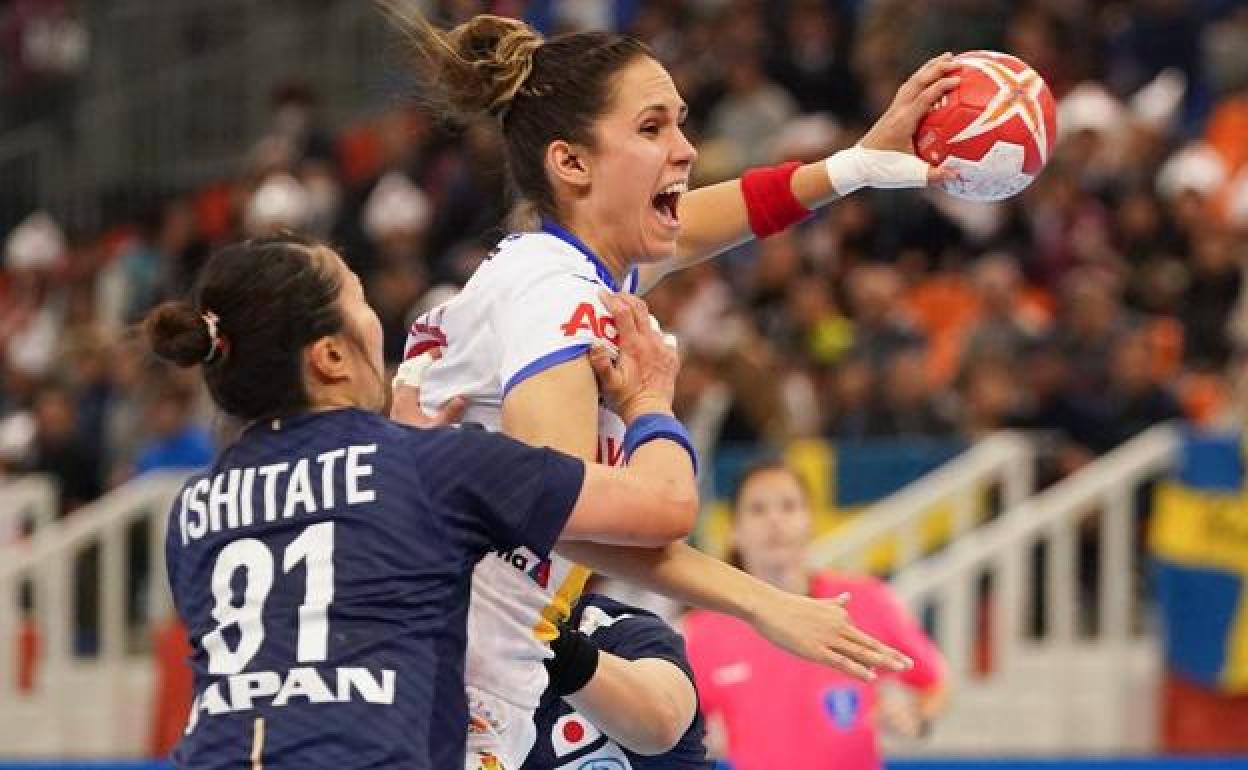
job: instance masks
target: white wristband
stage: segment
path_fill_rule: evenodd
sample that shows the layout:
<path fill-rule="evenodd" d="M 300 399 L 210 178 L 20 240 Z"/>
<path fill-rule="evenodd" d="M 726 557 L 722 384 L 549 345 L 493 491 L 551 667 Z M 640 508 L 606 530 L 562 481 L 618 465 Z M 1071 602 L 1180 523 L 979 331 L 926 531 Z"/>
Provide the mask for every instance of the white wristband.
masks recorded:
<path fill-rule="evenodd" d="M 890 189 L 926 187 L 929 165 L 912 154 L 895 151 L 867 149 L 857 145 L 836 153 L 825 160 L 825 169 L 834 190 L 842 197 L 846 196 L 863 187 Z"/>

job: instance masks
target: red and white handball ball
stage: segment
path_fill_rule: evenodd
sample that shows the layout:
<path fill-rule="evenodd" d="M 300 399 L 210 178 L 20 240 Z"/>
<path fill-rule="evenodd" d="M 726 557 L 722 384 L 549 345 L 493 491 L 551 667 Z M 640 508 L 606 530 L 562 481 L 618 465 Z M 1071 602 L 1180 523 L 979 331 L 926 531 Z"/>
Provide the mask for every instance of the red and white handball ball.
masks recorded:
<path fill-rule="evenodd" d="M 938 102 L 920 122 L 914 138 L 917 155 L 930 164 L 958 170 L 961 178 L 942 185 L 953 196 L 974 201 L 1000 201 L 1021 192 L 1037 176 L 1051 156 L 1056 136 L 1056 106 L 1052 93 L 1041 76 L 1019 58 L 1003 53 L 988 51 L 970 51 L 953 58 L 960 66 L 961 83 Z"/>

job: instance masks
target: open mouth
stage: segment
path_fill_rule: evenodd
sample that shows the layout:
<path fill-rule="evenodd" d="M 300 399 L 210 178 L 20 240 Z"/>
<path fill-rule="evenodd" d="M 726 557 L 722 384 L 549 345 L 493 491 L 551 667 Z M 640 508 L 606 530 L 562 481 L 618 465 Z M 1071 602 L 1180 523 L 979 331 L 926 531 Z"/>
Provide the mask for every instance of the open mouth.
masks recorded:
<path fill-rule="evenodd" d="M 670 184 L 652 198 L 652 205 L 658 214 L 661 221 L 669 227 L 679 227 L 678 206 L 680 197 L 688 188 L 687 182 L 681 181 Z"/>

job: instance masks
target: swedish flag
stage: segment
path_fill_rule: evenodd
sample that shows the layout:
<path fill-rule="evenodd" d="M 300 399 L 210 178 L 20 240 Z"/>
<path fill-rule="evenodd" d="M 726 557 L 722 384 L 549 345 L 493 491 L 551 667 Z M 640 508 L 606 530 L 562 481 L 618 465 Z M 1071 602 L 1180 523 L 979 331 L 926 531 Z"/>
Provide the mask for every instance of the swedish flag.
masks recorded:
<path fill-rule="evenodd" d="M 1248 693 L 1248 547 L 1248 490 L 1245 485 L 1242 437 L 1238 436 L 1188 436 L 1184 442 L 1179 470 L 1175 477 L 1157 489 L 1149 539 L 1156 568 L 1156 586 L 1164 621 L 1165 647 L 1169 669 L 1189 679 L 1226 693 Z"/>

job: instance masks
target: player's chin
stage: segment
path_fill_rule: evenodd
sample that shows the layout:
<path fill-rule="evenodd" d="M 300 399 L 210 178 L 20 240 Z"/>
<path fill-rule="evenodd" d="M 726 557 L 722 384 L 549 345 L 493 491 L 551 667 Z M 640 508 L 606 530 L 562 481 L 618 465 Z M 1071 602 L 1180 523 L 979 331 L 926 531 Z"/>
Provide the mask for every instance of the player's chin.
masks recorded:
<path fill-rule="evenodd" d="M 650 263 L 666 261 L 675 256 L 680 230 L 679 226 L 669 227 L 651 227 L 646 229 L 643 240 L 643 253 L 636 261 L 640 263 Z"/>

